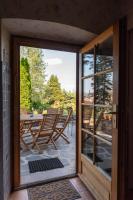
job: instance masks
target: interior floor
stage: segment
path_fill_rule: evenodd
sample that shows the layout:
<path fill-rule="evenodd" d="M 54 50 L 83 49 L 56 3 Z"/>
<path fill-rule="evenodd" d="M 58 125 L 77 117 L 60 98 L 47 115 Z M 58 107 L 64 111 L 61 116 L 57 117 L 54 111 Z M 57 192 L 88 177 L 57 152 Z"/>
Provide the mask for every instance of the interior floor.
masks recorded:
<path fill-rule="evenodd" d="M 76 199 L 79 200 L 95 200 L 94 198 L 83 183 L 81 181 L 78 177 L 70 179 L 69 179 L 79 193 L 81 197 L 80 199 Z M 26 189 L 18 191 L 17 191 L 11 194 L 10 198 L 8 199 L 11 200 L 29 200 L 28 196 L 27 191 Z"/>
<path fill-rule="evenodd" d="M 67 127 L 64 132 L 69 138 L 70 144 L 66 143 L 63 138 L 59 138 L 56 142 L 57 149 L 52 145 L 51 144 L 45 145 L 41 148 L 43 153 L 39 154 L 38 150 L 34 149 L 28 150 L 21 150 L 21 158 L 20 156 L 21 164 L 21 185 L 34 182 L 41 181 L 62 177 L 76 174 L 76 136 L 75 123 L 69 123 Z M 50 158 L 55 158 L 57 156 L 64 166 L 63 168 L 59 168 L 51 170 L 43 171 L 34 173 L 30 173 L 29 170 L 28 162 L 31 161 Z"/>

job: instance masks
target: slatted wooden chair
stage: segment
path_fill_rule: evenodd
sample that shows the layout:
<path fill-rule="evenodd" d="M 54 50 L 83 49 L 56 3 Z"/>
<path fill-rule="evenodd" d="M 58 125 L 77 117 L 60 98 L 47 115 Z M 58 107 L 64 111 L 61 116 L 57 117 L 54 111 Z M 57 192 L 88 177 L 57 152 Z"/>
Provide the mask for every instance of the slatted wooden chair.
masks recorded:
<path fill-rule="evenodd" d="M 24 147 L 27 149 L 29 149 L 29 145 L 33 143 L 29 140 L 31 140 L 31 128 L 33 124 L 33 121 L 27 120 L 21 120 L 20 123 L 20 144 L 23 144 L 21 145 L 22 149 Z"/>
<path fill-rule="evenodd" d="M 70 143 L 69 139 L 64 132 L 64 131 L 66 128 L 71 118 L 73 111 L 71 107 L 68 111 L 68 115 L 64 117 L 65 116 L 60 116 L 58 120 L 58 122 L 55 128 L 55 134 L 53 138 L 55 142 L 59 137 L 61 137 L 68 143 Z"/>
<path fill-rule="evenodd" d="M 47 110 L 47 114 L 58 114 L 58 108 L 48 108 Z"/>
<path fill-rule="evenodd" d="M 36 147 L 39 151 L 41 154 L 41 150 L 40 146 L 46 144 L 52 143 L 54 145 L 55 149 L 57 149 L 56 145 L 53 139 L 53 135 L 55 131 L 56 124 L 58 119 L 59 114 L 46 114 L 43 116 L 43 120 L 41 124 L 37 127 L 35 127 L 31 128 L 31 130 L 33 137 L 33 147 Z"/>

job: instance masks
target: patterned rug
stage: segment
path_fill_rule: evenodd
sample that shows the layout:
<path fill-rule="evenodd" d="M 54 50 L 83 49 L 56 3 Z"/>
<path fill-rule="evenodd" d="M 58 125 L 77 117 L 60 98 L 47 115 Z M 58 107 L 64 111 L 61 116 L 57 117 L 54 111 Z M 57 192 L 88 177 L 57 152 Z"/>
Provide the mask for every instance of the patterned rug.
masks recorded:
<path fill-rule="evenodd" d="M 80 198 L 82 198 L 81 197 L 74 187 L 70 181 L 66 179 L 67 180 L 63 180 L 50 183 L 44 185 L 38 186 L 31 188 L 28 189 L 28 194 L 29 200 L 74 200 Z"/>

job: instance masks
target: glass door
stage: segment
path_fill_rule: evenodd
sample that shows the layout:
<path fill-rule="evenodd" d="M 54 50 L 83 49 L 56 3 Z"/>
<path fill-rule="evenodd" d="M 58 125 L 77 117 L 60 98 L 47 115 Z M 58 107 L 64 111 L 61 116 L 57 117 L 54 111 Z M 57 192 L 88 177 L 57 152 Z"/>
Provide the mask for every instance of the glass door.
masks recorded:
<path fill-rule="evenodd" d="M 112 37 L 109 37 L 104 43 L 97 45 L 91 50 L 87 53 L 83 54 L 83 66 L 82 71 L 83 74 L 82 79 L 82 89 L 83 87 L 82 101 L 82 153 L 88 157 L 92 162 L 95 165 L 102 171 L 100 172 L 107 174 L 111 179 L 112 151 L 112 109 L 113 101 L 112 103 L 113 97 L 113 48 Z"/>
<path fill-rule="evenodd" d="M 80 176 L 83 181 L 89 188 L 96 198 L 97 199 L 107 200 L 111 199 L 112 168 L 114 161 L 112 161 L 113 157 L 113 150 L 114 146 L 113 143 L 114 139 L 113 137 L 113 133 L 116 128 L 116 102 L 115 104 L 116 96 L 115 98 L 116 93 L 114 81 L 114 57 L 113 40 L 114 42 L 113 33 L 113 28 L 104 39 L 103 36 L 102 42 L 100 37 L 94 40 L 90 45 L 86 46 L 86 49 L 81 50 L 82 63 L 81 68 L 81 89 L 80 116 L 80 120 L 81 128 L 80 126 L 81 144 L 81 169 Z"/>

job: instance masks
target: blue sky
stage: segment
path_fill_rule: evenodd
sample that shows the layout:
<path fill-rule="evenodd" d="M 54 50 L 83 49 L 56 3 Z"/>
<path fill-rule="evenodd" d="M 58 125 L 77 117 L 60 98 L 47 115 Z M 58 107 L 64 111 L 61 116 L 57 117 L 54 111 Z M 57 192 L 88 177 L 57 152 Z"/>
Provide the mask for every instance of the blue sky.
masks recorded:
<path fill-rule="evenodd" d="M 46 80 L 48 80 L 52 74 L 57 75 L 58 78 L 60 83 L 61 83 L 61 87 L 68 91 L 76 91 L 76 53 L 72 53 L 60 51 L 51 50 L 43 49 L 44 58 L 43 56 L 43 58 L 45 63 L 47 63 L 46 72 L 46 76 L 47 74 Z"/>

